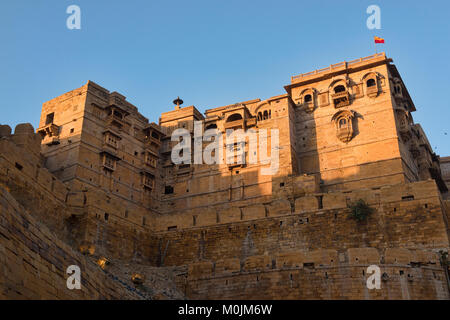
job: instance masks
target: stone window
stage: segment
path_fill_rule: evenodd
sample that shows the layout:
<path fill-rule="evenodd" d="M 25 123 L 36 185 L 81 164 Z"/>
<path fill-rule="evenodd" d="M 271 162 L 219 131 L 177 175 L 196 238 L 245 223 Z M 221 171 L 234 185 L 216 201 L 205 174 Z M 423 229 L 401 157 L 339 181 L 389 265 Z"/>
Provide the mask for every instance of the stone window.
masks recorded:
<path fill-rule="evenodd" d="M 309 88 L 302 91 L 299 98 L 300 104 L 298 104 L 298 106 L 302 106 L 306 112 L 310 112 L 314 111 L 316 102 L 315 99 L 315 89 Z"/>
<path fill-rule="evenodd" d="M 106 132 L 104 136 L 104 140 L 105 144 L 115 149 L 116 149 L 119 147 L 119 143 L 118 143 L 121 138 L 115 135 L 110 132 Z"/>
<path fill-rule="evenodd" d="M 213 129 L 217 129 L 217 125 L 213 123 L 214 124 L 210 124 L 206 126 L 205 130 Z"/>
<path fill-rule="evenodd" d="M 257 117 L 257 121 L 262 121 L 271 119 L 271 110 L 266 110 L 258 112 Z"/>
<path fill-rule="evenodd" d="M 375 79 L 369 79 L 366 81 L 366 85 L 369 89 L 369 87 L 373 87 L 376 86 L 376 82 Z"/>
<path fill-rule="evenodd" d="M 232 115 L 228 117 L 226 122 L 230 122 L 237 121 L 242 119 L 242 116 L 241 115 L 236 113 L 237 114 L 232 114 Z"/>
<path fill-rule="evenodd" d="M 51 113 L 46 116 L 46 120 L 45 125 L 48 125 L 53 123 L 54 119 L 54 113 Z"/>
<path fill-rule="evenodd" d="M 345 143 L 349 142 L 353 137 L 353 124 L 354 112 L 352 111 L 345 110 L 337 112 L 332 118 L 332 121 L 334 121 L 336 126 L 336 134 L 339 140 L 340 140 Z"/>
<path fill-rule="evenodd" d="M 107 169 L 113 171 L 115 170 L 116 166 L 116 159 L 113 157 L 105 153 L 103 155 L 103 166 Z"/>
<path fill-rule="evenodd" d="M 362 82 L 365 84 L 365 90 L 368 97 L 375 98 L 378 94 L 379 89 L 378 87 L 377 74 L 373 72 L 372 72 L 365 75 Z"/>
<path fill-rule="evenodd" d="M 149 173 L 144 172 L 142 176 L 142 181 L 144 188 L 152 190 L 154 186 L 154 176 Z"/>
<path fill-rule="evenodd" d="M 317 196 L 318 204 L 318 209 L 323 209 L 323 196 Z"/>
<path fill-rule="evenodd" d="M 393 86 L 394 96 L 400 98 L 404 97 L 403 96 L 402 93 L 402 87 L 400 79 L 396 78 L 393 81 Z"/>
<path fill-rule="evenodd" d="M 98 118 L 101 119 L 103 118 L 103 109 L 95 105 L 93 105 L 93 115 Z"/>
<path fill-rule="evenodd" d="M 335 87 L 334 90 L 335 93 L 345 92 L 346 90 L 344 86 L 343 85 L 339 85 Z"/>
<path fill-rule="evenodd" d="M 155 139 L 159 140 L 160 138 L 158 134 L 156 132 L 152 131 L 151 136 Z"/>
<path fill-rule="evenodd" d="M 123 117 L 122 113 L 116 110 L 114 110 L 113 113 L 114 117 L 116 117 L 120 119 L 124 118 Z"/>
<path fill-rule="evenodd" d="M 174 188 L 172 186 L 168 185 L 166 185 L 165 188 L 164 194 L 173 194 L 174 192 Z"/>
<path fill-rule="evenodd" d="M 145 164 L 151 167 L 156 168 L 157 164 L 157 157 L 150 153 L 151 152 L 146 152 L 145 155 Z"/>
<path fill-rule="evenodd" d="M 342 84 L 338 84 L 333 88 L 331 96 L 333 103 L 335 108 L 338 108 L 346 106 L 350 104 L 350 97 L 347 88 Z"/>
<path fill-rule="evenodd" d="M 408 116 L 408 112 L 406 111 L 400 110 L 396 110 L 395 114 L 397 119 L 399 132 L 401 138 L 402 138 L 403 142 L 407 142 L 411 139 L 412 135 L 410 128 Z"/>

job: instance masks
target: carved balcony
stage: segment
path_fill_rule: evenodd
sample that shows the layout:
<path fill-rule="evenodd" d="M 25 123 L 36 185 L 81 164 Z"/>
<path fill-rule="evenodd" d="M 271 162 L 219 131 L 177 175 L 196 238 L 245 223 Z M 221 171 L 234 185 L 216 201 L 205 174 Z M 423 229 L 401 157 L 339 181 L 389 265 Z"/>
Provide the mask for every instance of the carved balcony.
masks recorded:
<path fill-rule="evenodd" d="M 244 119 L 240 119 L 238 120 L 227 122 L 225 122 L 224 127 L 226 129 L 245 129 L 245 121 Z"/>
<path fill-rule="evenodd" d="M 335 108 L 338 108 L 346 106 L 350 104 L 350 97 L 348 91 L 345 91 L 341 92 L 335 93 L 331 95 Z"/>
<path fill-rule="evenodd" d="M 153 190 L 154 186 L 154 176 L 151 174 L 147 172 L 142 172 L 142 181 L 143 187 L 149 190 Z"/>
<path fill-rule="evenodd" d="M 59 136 L 59 126 L 56 125 L 52 123 L 51 123 L 37 129 L 37 132 L 41 135 L 43 139 L 43 143 L 49 145 L 55 145 L 60 143 Z"/>
<path fill-rule="evenodd" d="M 375 84 L 375 86 L 367 87 L 366 92 L 367 96 L 372 97 L 370 98 L 375 98 L 378 94 L 378 88 Z"/>

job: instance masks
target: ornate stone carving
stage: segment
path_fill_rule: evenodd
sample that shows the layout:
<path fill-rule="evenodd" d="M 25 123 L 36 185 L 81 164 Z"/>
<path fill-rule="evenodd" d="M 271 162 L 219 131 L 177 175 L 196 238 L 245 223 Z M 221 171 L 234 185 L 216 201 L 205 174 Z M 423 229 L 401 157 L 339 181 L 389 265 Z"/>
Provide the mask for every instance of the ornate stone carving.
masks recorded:
<path fill-rule="evenodd" d="M 347 143 L 352 140 L 354 131 L 353 129 L 353 125 L 354 111 L 344 110 L 338 112 L 332 117 L 332 121 L 335 122 L 336 128 L 336 134 L 339 140 L 340 140 L 345 143 Z"/>

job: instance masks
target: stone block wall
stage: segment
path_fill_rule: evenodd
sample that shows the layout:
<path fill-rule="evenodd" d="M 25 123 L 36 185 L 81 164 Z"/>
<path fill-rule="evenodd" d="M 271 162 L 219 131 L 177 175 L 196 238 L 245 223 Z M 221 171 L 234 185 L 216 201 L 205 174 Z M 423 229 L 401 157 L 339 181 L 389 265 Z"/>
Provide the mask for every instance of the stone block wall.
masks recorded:
<path fill-rule="evenodd" d="M 294 211 L 287 203 L 283 214 L 261 217 L 256 216 L 248 220 L 239 220 L 239 209 L 230 209 L 227 217 L 235 218 L 206 226 L 192 226 L 181 229 L 164 230 L 155 233 L 155 242 L 150 244 L 154 263 L 168 265 L 182 265 L 204 260 L 216 261 L 220 259 L 238 259 L 243 262 L 247 256 L 282 253 L 294 250 L 313 250 L 322 249 L 343 250 L 351 247 L 394 248 L 426 248 L 433 251 L 448 250 L 448 229 L 445 221 L 446 217 L 435 182 L 433 180 L 382 188 L 375 190 L 362 190 L 358 192 L 321 194 L 297 198 L 295 202 Z M 351 217 L 347 204 L 363 198 L 376 211 L 365 221 L 359 223 Z"/>
<path fill-rule="evenodd" d="M 70 246 L 61 240 L 46 226 L 26 211 L 4 187 L 0 186 L 0 299 L 140 299 L 138 295 L 125 289 L 110 279 L 98 266 L 76 251 Z M 78 265 L 81 269 L 81 290 L 69 290 L 66 285 L 68 275 L 65 270 L 71 265 Z"/>
<path fill-rule="evenodd" d="M 439 262 L 438 254 L 425 250 L 358 248 L 350 248 L 346 250 L 332 250 L 328 249 L 308 251 L 294 251 L 275 255 L 249 256 L 240 266 L 236 259 L 228 259 L 215 262 L 200 262 L 189 265 L 187 276 L 178 280 L 179 286 L 192 299 L 358 299 L 449 299 L 446 276 Z M 369 265 L 376 265 L 380 267 L 381 275 L 380 289 L 367 289 L 367 279 L 373 273 L 367 273 Z M 223 265 L 231 265 L 231 268 L 224 270 Z"/>

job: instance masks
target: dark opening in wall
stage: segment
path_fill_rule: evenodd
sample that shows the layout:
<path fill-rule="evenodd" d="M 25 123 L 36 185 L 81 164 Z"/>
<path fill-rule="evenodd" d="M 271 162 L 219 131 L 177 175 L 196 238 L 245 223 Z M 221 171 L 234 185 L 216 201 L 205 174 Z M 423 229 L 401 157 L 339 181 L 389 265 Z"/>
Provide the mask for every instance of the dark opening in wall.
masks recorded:
<path fill-rule="evenodd" d="M 402 201 L 410 201 L 414 200 L 414 196 L 412 195 L 407 195 L 409 196 L 404 196 L 402 197 Z"/>
<path fill-rule="evenodd" d="M 285 185 L 285 183 L 283 181 L 281 184 L 280 182 L 280 187 L 284 187 Z"/>
<path fill-rule="evenodd" d="M 104 220 L 107 221 L 108 221 L 109 217 L 109 215 L 110 214 L 106 213 L 104 215 Z"/>
<path fill-rule="evenodd" d="M 375 79 L 368 79 L 366 83 L 367 87 L 372 87 L 376 85 Z"/>
<path fill-rule="evenodd" d="M 323 209 L 323 196 L 317 196 L 318 204 L 318 209 Z"/>
<path fill-rule="evenodd" d="M 146 219 L 144 216 L 142 219 L 142 225 L 145 226 L 146 224 Z"/>
<path fill-rule="evenodd" d="M 46 120 L 45 124 L 48 125 L 48 124 L 52 124 L 54 120 L 54 113 L 51 113 L 46 116 Z"/>
<path fill-rule="evenodd" d="M 169 186 L 165 186 L 165 189 L 164 194 L 172 194 L 174 193 L 174 189 L 173 187 L 168 185 Z"/>
<path fill-rule="evenodd" d="M 24 167 L 20 164 L 16 162 L 15 165 L 15 166 L 18 170 L 22 170 L 23 168 Z"/>
<path fill-rule="evenodd" d="M 193 217 L 193 226 L 196 226 L 197 222 L 197 217 L 195 214 Z"/>
<path fill-rule="evenodd" d="M 71 128 L 70 131 L 70 133 L 74 133 L 74 128 Z"/>
<path fill-rule="evenodd" d="M 344 92 L 346 91 L 345 87 L 343 85 L 339 85 L 335 87 L 334 90 L 335 93 Z"/>
<path fill-rule="evenodd" d="M 126 210 L 125 213 L 125 218 L 128 218 L 128 210 Z"/>
<path fill-rule="evenodd" d="M 168 231 L 172 231 L 177 230 L 177 226 L 169 226 L 168 229 Z"/>

